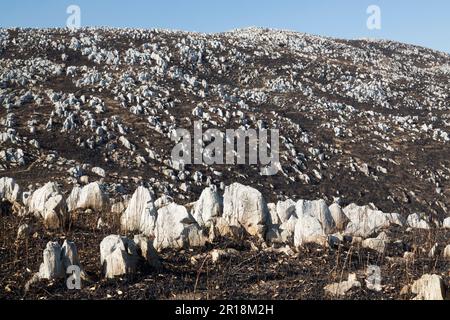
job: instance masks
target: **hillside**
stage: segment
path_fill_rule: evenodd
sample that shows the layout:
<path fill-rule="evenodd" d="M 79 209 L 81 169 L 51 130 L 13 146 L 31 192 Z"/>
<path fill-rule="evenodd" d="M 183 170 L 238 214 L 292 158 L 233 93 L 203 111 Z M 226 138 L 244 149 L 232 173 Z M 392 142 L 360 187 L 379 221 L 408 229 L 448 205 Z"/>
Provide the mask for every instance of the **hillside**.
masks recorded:
<path fill-rule="evenodd" d="M 237 298 L 312 299 L 325 297 L 323 287 L 333 282 L 345 280 L 351 271 L 363 278 L 367 265 L 381 265 L 388 284 L 381 292 L 372 292 L 363 286 L 351 298 L 399 299 L 402 288 L 426 273 L 439 274 L 448 285 L 450 264 L 443 257 L 450 238 L 448 214 L 450 203 L 450 54 L 390 41 L 333 39 L 294 32 L 253 28 L 214 34 L 161 30 L 88 28 L 74 31 L 63 29 L 0 29 L 0 167 L 2 208 L 0 297 L 68 298 L 63 284 L 50 284 L 50 289 L 35 288 L 25 294 L 24 285 L 39 268 L 46 242 L 69 239 L 76 243 L 81 262 L 95 291 L 87 288 L 73 294 L 85 298 L 105 298 L 107 294 L 115 298 Z M 176 143 L 171 139 L 174 129 L 194 130 L 194 121 L 202 121 L 203 129 L 279 129 L 280 138 L 279 171 L 274 175 L 261 175 L 261 165 L 175 165 L 170 155 Z M 140 269 L 136 278 L 103 283 L 98 248 L 102 239 L 111 234 L 135 236 L 137 230 L 124 230 L 124 216 L 130 219 L 148 209 L 152 212 L 151 232 L 145 235 L 153 240 L 163 264 L 162 274 L 154 273 L 148 265 Z M 157 228 L 165 228 L 160 212 L 177 212 L 165 224 L 182 223 L 189 231 L 181 247 L 159 243 Z M 201 266 L 210 251 L 219 248 L 228 252 L 226 262 L 212 265 L 209 280 Z M 316 221 L 328 244 L 304 236 Z M 190 250 L 194 238 L 192 225 L 198 226 L 199 236 L 210 239 L 198 249 Z M 302 213 L 316 220 L 303 224 L 291 222 L 290 235 L 282 234 L 291 217 L 301 220 Z M 16 240 L 17 229 L 26 222 L 30 240 Z M 203 213 L 217 205 L 217 215 L 204 222 L 199 203 L 203 203 Z M 233 231 L 222 233 L 217 216 Z M 229 248 L 238 249 L 237 260 L 230 259 Z M 375 244 L 360 246 L 364 239 L 377 239 Z M 336 221 L 332 207 L 346 222 Z M 412 263 L 405 252 L 417 254 Z M 50 210 L 46 200 L 58 201 Z M 249 210 L 236 213 L 238 204 Z M 155 203 L 154 210 L 144 207 L 150 202 Z M 232 274 L 237 283 L 226 281 Z M 218 227 L 220 236 L 211 233 Z M 382 238 L 383 250 L 377 245 Z"/>

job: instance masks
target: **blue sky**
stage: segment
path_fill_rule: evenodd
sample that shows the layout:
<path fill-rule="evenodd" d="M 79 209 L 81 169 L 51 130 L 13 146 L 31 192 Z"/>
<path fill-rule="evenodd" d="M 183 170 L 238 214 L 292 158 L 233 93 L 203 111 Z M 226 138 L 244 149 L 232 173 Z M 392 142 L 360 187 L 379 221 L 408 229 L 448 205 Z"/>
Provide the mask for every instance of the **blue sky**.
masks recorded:
<path fill-rule="evenodd" d="M 382 38 L 420 45 L 450 53 L 450 1 L 446 0 L 290 0 L 165 0 L 158 1 L 132 0 L 121 1 L 114 0 L 3 0 L 0 9 L 0 27 L 64 27 L 67 18 L 66 9 L 68 5 L 75 4 L 81 7 L 81 26 L 99 26 L 178 29 L 205 32 L 217 32 L 251 26 L 269 27 L 294 30 L 313 34 L 353 39 L 358 38 Z M 366 10 L 369 5 L 377 5 L 381 8 L 382 30 L 368 30 L 366 26 L 367 16 Z"/>

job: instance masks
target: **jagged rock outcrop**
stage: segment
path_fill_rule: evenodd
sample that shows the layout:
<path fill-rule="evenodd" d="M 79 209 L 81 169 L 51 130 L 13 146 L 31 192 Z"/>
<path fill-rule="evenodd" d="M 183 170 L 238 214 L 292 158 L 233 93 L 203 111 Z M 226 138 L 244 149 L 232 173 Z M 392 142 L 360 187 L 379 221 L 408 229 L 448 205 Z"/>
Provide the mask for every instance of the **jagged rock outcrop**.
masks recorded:
<path fill-rule="evenodd" d="M 76 266 L 80 267 L 80 263 L 77 250 L 76 245 L 72 242 L 65 240 L 62 247 L 58 242 L 48 242 L 45 248 L 43 254 L 43 262 L 40 266 L 38 276 L 41 279 L 50 279 L 48 280 L 63 278 L 66 276 L 66 271 L 68 267 L 72 266 Z"/>
<path fill-rule="evenodd" d="M 415 300 L 442 300 L 446 299 L 446 287 L 441 277 L 437 275 L 424 274 L 419 280 L 414 282 L 411 288 L 412 293 L 416 294 Z"/>
<path fill-rule="evenodd" d="M 342 231 L 344 231 L 347 225 L 347 224 L 350 220 L 348 219 L 340 205 L 336 203 L 333 203 L 329 208 L 329 210 L 334 221 L 336 226 L 337 230 Z"/>
<path fill-rule="evenodd" d="M 154 204 L 154 200 L 150 190 L 142 186 L 137 188 L 129 202 L 127 208 L 121 217 L 121 227 L 123 231 L 128 232 L 138 231 L 147 236 L 148 237 L 154 237 L 154 231 L 156 220 L 156 216 L 157 212 Z"/>
<path fill-rule="evenodd" d="M 0 177 L 0 202 L 5 200 L 10 202 L 12 204 L 16 202 L 20 202 L 21 198 L 21 193 L 20 186 L 16 183 L 14 179 L 6 177 L 2 177 L 1 179 Z"/>
<path fill-rule="evenodd" d="M 264 238 L 266 229 L 266 224 L 269 218 L 269 214 L 267 205 L 261 193 L 256 189 L 236 183 L 235 183 L 225 188 L 223 216 L 224 221 L 218 226 L 220 234 L 225 235 L 232 233 L 232 228 L 243 229 L 251 236 L 256 236 L 262 239 Z"/>
<path fill-rule="evenodd" d="M 65 240 L 62 247 L 61 248 L 61 252 L 64 269 L 66 269 L 70 266 L 81 266 L 80 262 L 77 248 L 74 242 L 69 241 Z"/>
<path fill-rule="evenodd" d="M 57 242 L 48 242 L 44 250 L 43 255 L 43 262 L 40 266 L 39 271 L 39 279 L 55 279 L 64 277 L 64 273 L 65 274 L 61 248 L 60 244 Z"/>
<path fill-rule="evenodd" d="M 351 204 L 343 209 L 345 214 L 350 221 L 345 229 L 345 233 L 349 235 L 361 237 L 366 238 L 380 231 L 381 229 L 389 227 L 392 224 L 402 224 L 401 220 L 397 214 L 388 214 L 381 212 L 383 211 L 376 210 L 369 206 L 364 206 L 362 207 L 355 204 Z"/>
<path fill-rule="evenodd" d="M 116 235 L 110 235 L 102 240 L 100 244 L 100 262 L 102 266 L 105 277 L 110 278 L 132 274 L 136 272 L 139 256 L 135 242 L 127 238 Z"/>
<path fill-rule="evenodd" d="M 173 203 L 158 210 L 158 216 L 156 221 L 154 245 L 155 249 L 159 251 L 168 248 L 180 249 L 190 247 L 190 248 L 203 246 L 206 241 L 206 237 L 204 236 L 200 227 L 192 216 L 190 215 L 185 207 Z"/>
<path fill-rule="evenodd" d="M 423 229 L 427 230 L 431 228 L 429 222 L 422 218 L 420 214 L 416 213 L 408 216 L 407 220 L 407 224 L 410 228 L 417 229 Z"/>
<path fill-rule="evenodd" d="M 58 187 L 55 183 L 50 182 L 33 192 L 29 201 L 28 202 L 28 211 L 38 217 L 43 219 L 45 226 L 50 229 L 56 229 L 64 227 L 68 220 L 68 215 L 66 202 Z"/>
<path fill-rule="evenodd" d="M 296 203 L 296 213 L 298 220 L 295 225 L 294 238 L 294 245 L 297 247 L 307 243 L 316 243 L 324 245 L 327 241 L 327 235 L 334 233 L 336 227 L 326 202 L 322 200 L 311 201 L 301 200 Z"/>
<path fill-rule="evenodd" d="M 295 228 L 299 219 L 295 216 L 297 215 L 292 215 L 289 219 L 289 220 L 281 224 L 279 227 L 281 242 L 284 243 L 291 245 L 294 245 L 294 238 Z"/>
<path fill-rule="evenodd" d="M 216 187 L 212 186 L 204 189 L 199 199 L 195 203 L 193 210 L 193 216 L 197 222 L 201 227 L 209 228 L 214 225 L 216 219 L 222 215 L 223 209 L 223 199 L 218 192 Z"/>
<path fill-rule="evenodd" d="M 287 201 L 279 201 L 276 206 L 276 211 L 281 224 L 285 223 L 294 215 L 295 217 L 296 211 L 296 202 L 290 199 L 285 200 Z"/>
<path fill-rule="evenodd" d="M 109 208 L 109 199 L 107 195 L 103 192 L 101 185 L 97 182 L 93 182 L 83 187 L 75 186 L 72 191 L 67 200 L 68 210 L 72 211 L 80 209 L 83 210 L 90 209 L 94 211 L 99 212 L 107 211 Z"/>

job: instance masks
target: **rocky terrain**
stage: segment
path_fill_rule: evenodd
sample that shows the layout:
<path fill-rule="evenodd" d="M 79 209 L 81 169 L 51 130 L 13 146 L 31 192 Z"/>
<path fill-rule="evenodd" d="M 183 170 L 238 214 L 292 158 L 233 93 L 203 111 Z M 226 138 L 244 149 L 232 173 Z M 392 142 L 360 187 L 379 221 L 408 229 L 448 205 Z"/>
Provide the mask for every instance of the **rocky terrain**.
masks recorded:
<path fill-rule="evenodd" d="M 450 54 L 388 41 L 331 39 L 292 32 L 263 29 L 248 29 L 216 34 L 203 34 L 161 30 L 85 29 L 74 31 L 63 29 L 0 29 L 0 299 L 413 299 L 449 299 L 450 273 L 450 157 Z M 259 165 L 177 165 L 171 158 L 173 130 L 181 128 L 193 131 L 195 121 L 202 121 L 203 129 L 280 129 L 280 170 L 276 175 L 263 176 Z M 81 266 L 82 289 L 68 291 L 65 280 L 67 266 Z"/>

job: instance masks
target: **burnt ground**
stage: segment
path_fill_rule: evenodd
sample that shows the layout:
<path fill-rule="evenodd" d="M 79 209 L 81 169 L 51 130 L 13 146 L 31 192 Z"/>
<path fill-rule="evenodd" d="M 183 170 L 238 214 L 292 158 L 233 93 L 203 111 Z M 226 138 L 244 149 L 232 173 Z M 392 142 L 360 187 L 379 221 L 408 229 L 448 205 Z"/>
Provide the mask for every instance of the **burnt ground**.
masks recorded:
<path fill-rule="evenodd" d="M 412 283 L 426 273 L 441 274 L 446 283 L 450 282 L 450 262 L 442 260 L 440 252 L 434 258 L 428 258 L 428 252 L 435 243 L 450 243 L 450 231 L 440 230 L 405 232 L 394 227 L 386 231 L 392 240 L 401 240 L 402 244 L 390 244 L 384 255 L 349 244 L 334 248 L 324 248 L 314 245 L 309 245 L 299 251 L 296 257 L 266 249 L 255 249 L 251 244 L 251 239 L 236 242 L 225 238 L 200 250 L 166 251 L 161 253 L 162 269 L 156 270 L 142 263 L 137 273 L 131 277 L 108 280 L 103 279 L 99 258 L 99 244 L 104 237 L 116 231 L 114 227 L 108 230 L 97 231 L 94 226 L 98 215 L 93 213 L 80 218 L 64 233 L 46 231 L 38 221 L 31 220 L 34 234 L 27 240 L 16 241 L 16 231 L 23 219 L 10 215 L 1 219 L 0 268 L 0 299 L 60 300 L 73 299 L 118 299 L 122 300 L 141 299 L 175 300 L 182 299 L 229 299 L 248 300 L 261 299 L 276 300 L 280 299 L 295 300 L 337 299 L 324 294 L 324 286 L 347 279 L 349 273 L 356 273 L 363 286 L 353 290 L 344 298 L 354 300 L 396 300 L 409 299 L 414 296 L 400 294 L 403 287 Z M 88 280 L 82 282 L 82 290 L 68 291 L 64 280 L 50 282 L 43 280 L 31 286 L 29 291 L 25 292 L 25 284 L 39 268 L 47 241 L 58 241 L 62 243 L 66 238 L 77 243 L 82 266 L 88 276 Z M 377 265 L 381 267 L 383 292 L 369 291 L 364 284 L 368 265 Z M 241 252 L 238 256 L 225 259 L 214 265 L 206 253 L 215 248 L 233 248 Z M 402 257 L 405 250 L 415 252 L 415 259 L 407 263 Z"/>
<path fill-rule="evenodd" d="M 62 29 L 1 29 L 7 39 L 0 46 L 0 134 L 13 130 L 12 138 L 0 143 L 0 151 L 22 149 L 25 163 L 19 166 L 8 160 L 0 160 L 0 177 L 13 177 L 23 190 L 33 190 L 50 181 L 59 183 L 64 197 L 82 180 L 67 171 L 77 166 L 86 166 L 83 175 L 106 186 L 112 201 L 132 194 L 138 185 L 150 184 L 157 196 L 171 195 L 179 205 L 196 201 L 210 178 L 215 185 L 239 182 L 259 189 L 267 202 L 290 199 L 323 199 L 329 204 L 339 197 L 342 204 L 374 205 L 384 212 L 397 212 L 404 216 L 418 212 L 439 223 L 447 217 L 450 204 L 450 148 L 444 134 L 449 132 L 450 88 L 449 55 L 423 48 L 385 41 L 348 41 L 273 30 L 243 30 L 230 33 L 209 35 L 155 30 L 88 29 L 72 32 Z M 403 241 L 402 249 L 392 245 L 384 256 L 349 245 L 334 250 L 308 246 L 296 258 L 264 250 L 251 250 L 250 241 L 238 243 L 225 239 L 200 250 L 162 253 L 163 270 L 157 271 L 144 266 L 132 279 L 102 280 L 99 258 L 99 244 L 104 237 L 119 232 L 117 227 L 99 231 L 94 228 L 99 214 L 80 216 L 68 231 L 57 233 L 46 231 L 38 221 L 28 218 L 36 230 L 30 240 L 16 242 L 16 233 L 22 218 L 7 215 L 0 219 L 0 299 L 106 299 L 152 298 L 157 299 L 200 298 L 205 299 L 323 299 L 325 285 L 346 279 L 349 272 L 356 272 L 363 283 L 367 264 L 381 265 L 386 290 L 376 294 L 364 288 L 353 291 L 347 299 L 408 299 L 399 295 L 402 288 L 426 273 L 438 273 L 449 281 L 449 265 L 439 258 L 429 259 L 426 254 L 437 241 L 441 246 L 449 244 L 449 231 L 441 230 L 404 232 L 394 229 L 389 231 L 391 239 Z M 193 129 L 191 121 L 201 120 L 192 113 L 199 104 L 212 118 L 203 121 L 208 128 L 235 129 L 245 124 L 254 129 L 260 119 L 271 128 L 279 128 L 281 136 L 280 159 L 283 173 L 262 178 L 258 166 L 187 165 L 184 180 L 178 177 L 178 170 L 168 175 L 170 152 L 175 144 L 167 135 L 172 126 Z M 35 285 L 25 294 L 24 285 L 38 269 L 46 242 L 68 238 L 77 244 L 82 264 L 90 278 L 80 291 L 68 292 L 62 282 Z M 225 247 L 239 248 L 240 255 L 215 265 L 203 256 L 211 250 Z M 117 65 L 95 60 L 101 50 L 118 56 Z M 162 73 L 155 70 L 159 63 L 154 59 L 140 57 L 156 53 L 168 62 Z M 416 260 L 408 264 L 401 259 L 405 250 L 416 251 Z M 117 140 L 124 135 L 137 149 L 130 151 Z M 98 73 L 106 83 L 81 81 Z M 69 116 L 73 116 L 75 128 L 61 130 Z M 91 172 L 97 165 L 106 171 L 104 179 Z M 159 131 L 147 119 L 151 114 L 162 124 Z M 100 99 L 104 112 L 95 112 L 92 104 Z M 230 118 L 211 112 L 210 108 L 232 113 Z M 209 85 L 205 97 L 200 96 L 203 80 Z M 107 135 L 95 133 L 103 121 Z M 34 96 L 30 101 L 20 101 L 28 91 Z M 97 125 L 92 127 L 84 120 L 88 114 Z M 266 95 L 262 100 L 249 97 L 248 93 Z M 195 77 L 198 83 L 189 85 L 186 76 Z M 29 120 L 35 120 L 35 133 L 30 132 Z M 91 150 L 84 143 L 89 140 L 97 141 Z M 56 102 L 50 98 L 49 91 L 60 95 Z M 71 48 L 72 40 L 80 41 L 79 49 Z M 137 164 L 137 155 L 146 160 L 146 165 Z M 154 93 L 150 97 L 142 94 L 145 87 Z M 200 182 L 194 180 L 196 172 L 204 174 Z M 127 130 L 120 132 L 115 125 L 116 121 Z M 53 121 L 53 128 L 45 128 L 50 117 Z M 40 144 L 37 149 L 29 143 L 33 139 Z M 115 191 L 115 184 L 123 186 L 123 192 Z M 6 124 L 8 116 L 13 116 L 15 122 Z M 67 72 L 71 66 L 76 69 L 71 76 Z M 177 69 L 181 77 L 169 75 Z M 142 112 L 132 111 L 140 103 Z M 150 157 L 147 147 L 158 157 Z M 95 49 L 98 54 L 85 53 Z M 190 189 L 181 190 L 184 183 Z M 273 83 L 289 84 L 279 87 Z"/>

